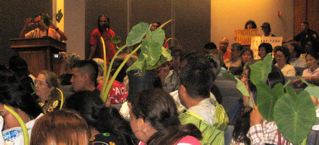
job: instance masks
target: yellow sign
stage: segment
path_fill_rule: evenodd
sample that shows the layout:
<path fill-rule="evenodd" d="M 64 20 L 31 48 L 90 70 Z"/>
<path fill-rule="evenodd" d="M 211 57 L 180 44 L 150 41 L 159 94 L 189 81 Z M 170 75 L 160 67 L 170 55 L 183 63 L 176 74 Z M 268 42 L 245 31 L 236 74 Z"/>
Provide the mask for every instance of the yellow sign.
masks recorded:
<path fill-rule="evenodd" d="M 250 45 L 251 41 L 251 37 L 255 36 L 259 36 L 258 29 L 244 29 L 242 30 L 235 30 L 235 41 L 241 44 L 242 45 Z"/>

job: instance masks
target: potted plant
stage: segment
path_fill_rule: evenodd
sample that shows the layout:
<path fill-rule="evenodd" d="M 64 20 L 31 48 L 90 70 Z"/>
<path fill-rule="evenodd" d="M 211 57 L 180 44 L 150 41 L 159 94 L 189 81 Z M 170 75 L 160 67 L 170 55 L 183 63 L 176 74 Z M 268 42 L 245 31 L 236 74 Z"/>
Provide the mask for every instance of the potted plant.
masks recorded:
<path fill-rule="evenodd" d="M 160 27 L 153 31 L 150 30 L 151 26 L 150 24 L 142 22 L 137 24 L 133 26 L 126 39 L 126 44 L 120 47 L 112 59 L 109 65 L 108 69 L 106 69 L 107 64 L 105 58 L 104 61 L 104 78 L 103 87 L 101 93 L 101 97 L 104 102 L 107 100 L 109 92 L 115 79 L 128 60 L 134 55 L 139 52 L 137 60 L 128 68 L 127 72 L 133 72 L 134 74 L 143 74 L 148 70 L 152 70 L 156 68 L 165 62 L 171 60 L 172 58 L 169 52 L 163 45 L 165 38 L 165 33 L 162 28 L 166 25 L 172 21 L 170 20 L 160 26 Z M 121 64 L 116 70 L 110 79 L 110 74 L 113 63 L 116 58 L 123 50 L 128 49 L 128 47 L 134 47 L 132 51 L 126 56 L 124 60 Z M 104 58 L 106 57 L 105 50 L 105 45 L 102 37 L 101 41 L 104 48 Z M 135 73 L 134 72 L 135 69 Z"/>

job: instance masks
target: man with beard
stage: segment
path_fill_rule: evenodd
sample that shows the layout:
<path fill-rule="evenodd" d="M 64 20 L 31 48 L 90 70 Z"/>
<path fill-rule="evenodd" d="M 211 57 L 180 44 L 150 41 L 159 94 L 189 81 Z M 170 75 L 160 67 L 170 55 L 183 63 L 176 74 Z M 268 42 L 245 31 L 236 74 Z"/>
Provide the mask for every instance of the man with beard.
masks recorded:
<path fill-rule="evenodd" d="M 90 38 L 89 42 L 90 44 L 90 48 L 89 59 L 96 58 L 94 57 L 103 58 L 103 47 L 100 39 L 101 35 L 103 39 L 105 44 L 106 50 L 106 61 L 111 60 L 115 53 L 115 46 L 112 42 L 112 40 L 115 36 L 115 32 L 110 28 L 110 23 L 109 18 L 108 18 L 104 15 L 100 15 L 98 18 L 98 27 L 93 29 L 90 34 Z"/>

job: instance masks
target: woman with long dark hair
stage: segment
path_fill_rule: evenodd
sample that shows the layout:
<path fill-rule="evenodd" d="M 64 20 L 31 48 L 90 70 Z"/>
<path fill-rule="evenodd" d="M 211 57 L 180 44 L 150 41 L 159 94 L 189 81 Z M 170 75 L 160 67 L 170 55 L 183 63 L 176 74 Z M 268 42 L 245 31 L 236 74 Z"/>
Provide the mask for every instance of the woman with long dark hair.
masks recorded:
<path fill-rule="evenodd" d="M 192 145 L 200 145 L 200 141 L 201 135 L 200 131 L 193 125 L 189 124 L 184 126 L 181 125 L 178 116 L 176 106 L 172 97 L 161 89 L 152 89 L 150 90 L 146 90 L 140 93 L 137 97 L 132 100 L 129 100 L 130 114 L 130 123 L 132 130 L 137 138 L 141 141 L 138 145 L 178 145 L 182 143 Z"/>

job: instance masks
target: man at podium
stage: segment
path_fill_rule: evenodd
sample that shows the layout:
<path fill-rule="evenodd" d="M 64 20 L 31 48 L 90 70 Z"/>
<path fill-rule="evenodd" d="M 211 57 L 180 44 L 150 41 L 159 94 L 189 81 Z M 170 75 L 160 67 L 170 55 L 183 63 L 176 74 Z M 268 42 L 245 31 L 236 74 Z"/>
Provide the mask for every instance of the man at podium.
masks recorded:
<path fill-rule="evenodd" d="M 60 41 L 66 41 L 67 39 L 66 35 L 61 31 L 58 27 L 51 23 L 50 17 L 46 14 L 40 14 L 34 17 L 33 21 L 30 19 L 26 19 L 25 24 L 20 34 L 20 37 L 29 38 L 41 38 L 47 36 Z M 31 27 L 32 29 L 28 31 L 25 30 L 29 28 Z"/>

